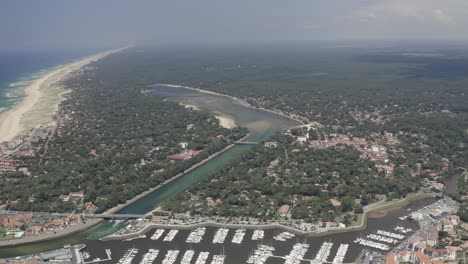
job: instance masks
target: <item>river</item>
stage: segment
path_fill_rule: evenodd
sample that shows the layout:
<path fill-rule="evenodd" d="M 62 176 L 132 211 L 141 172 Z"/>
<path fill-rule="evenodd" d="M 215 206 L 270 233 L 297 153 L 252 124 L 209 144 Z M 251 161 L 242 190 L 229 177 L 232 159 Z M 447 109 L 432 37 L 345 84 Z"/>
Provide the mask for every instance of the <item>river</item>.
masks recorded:
<path fill-rule="evenodd" d="M 229 242 L 234 232 L 231 230 L 224 245 L 216 246 L 211 242 L 215 228 L 208 228 L 202 243 L 198 244 L 188 244 L 184 242 L 189 231 L 180 231 L 173 242 L 152 241 L 148 239 L 140 239 L 129 242 L 119 241 L 111 241 L 103 242 L 96 239 L 113 232 L 120 228 L 124 223 L 105 222 L 88 230 L 65 237 L 49 241 L 16 247 L 0 249 L 0 257 L 29 254 L 60 247 L 66 244 L 73 244 L 84 243 L 93 257 L 105 257 L 104 248 L 112 249 L 114 261 L 122 255 L 125 250 L 133 246 L 139 247 L 140 251 L 135 260 L 138 261 L 148 248 L 156 248 L 162 250 L 156 262 L 160 263 L 167 249 L 176 249 L 183 251 L 187 249 L 194 249 L 197 255 L 200 250 L 205 250 L 217 255 L 223 250 L 227 256 L 226 263 L 245 263 L 249 253 L 257 247 L 257 242 L 250 241 L 251 231 L 248 231 L 243 243 L 239 245 Z M 155 95 L 162 96 L 184 103 L 197 106 L 202 109 L 219 112 L 234 119 L 237 124 L 248 128 L 250 133 L 247 141 L 265 141 L 272 135 L 281 130 L 298 125 L 298 122 L 270 112 L 249 108 L 229 98 L 225 97 L 201 93 L 189 89 L 155 86 L 153 91 Z M 355 238 L 364 237 L 368 234 L 375 233 L 377 229 L 392 231 L 396 224 L 417 229 L 417 224 L 408 220 L 402 221 L 397 218 L 432 202 L 432 200 L 418 200 L 402 208 L 393 210 L 382 218 L 370 218 L 365 229 L 358 231 L 315 237 L 298 237 L 285 242 L 274 241 L 272 237 L 280 230 L 267 230 L 263 242 L 275 246 L 277 255 L 287 255 L 295 242 L 305 240 L 311 245 L 305 258 L 313 258 L 322 242 L 330 241 L 335 243 L 329 256 L 335 256 L 339 243 L 347 243 L 351 245 L 346 256 L 346 261 L 354 260 L 363 247 L 352 243 Z M 237 145 L 201 166 L 122 209 L 119 213 L 132 213 L 139 214 L 148 212 L 164 201 L 181 192 L 202 178 L 220 169 L 228 163 L 250 150 L 253 146 L 243 145 Z M 283 263 L 285 260 L 271 259 L 267 263 Z"/>

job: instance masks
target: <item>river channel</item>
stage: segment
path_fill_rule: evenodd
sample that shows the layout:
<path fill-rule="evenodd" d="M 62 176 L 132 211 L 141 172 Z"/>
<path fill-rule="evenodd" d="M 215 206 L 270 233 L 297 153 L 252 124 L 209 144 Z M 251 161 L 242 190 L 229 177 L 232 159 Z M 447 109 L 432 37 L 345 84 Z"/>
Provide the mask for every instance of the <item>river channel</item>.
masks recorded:
<path fill-rule="evenodd" d="M 147 238 L 130 241 L 100 241 L 99 238 L 115 231 L 123 226 L 123 222 L 104 222 L 88 230 L 65 237 L 44 242 L 9 248 L 0 248 L 0 257 L 5 257 L 29 254 L 61 247 L 67 244 L 86 244 L 86 250 L 90 253 L 92 258 L 98 257 L 105 258 L 105 249 L 111 249 L 113 259 L 111 263 L 116 263 L 126 250 L 133 247 L 139 248 L 139 252 L 132 263 L 138 263 L 142 257 L 151 247 L 161 251 L 155 263 L 161 263 L 167 250 L 173 249 L 180 250 L 178 261 L 186 250 L 191 249 L 196 251 L 196 257 L 201 250 L 210 252 L 209 264 L 213 254 L 219 254 L 223 252 L 227 257 L 225 262 L 234 264 L 245 263 L 249 255 L 257 246 L 259 242 L 250 240 L 253 230 L 248 230 L 243 242 L 239 245 L 231 242 L 234 231 L 230 230 L 225 243 L 220 245 L 212 244 L 212 237 L 217 228 L 208 228 L 202 242 L 198 244 L 189 244 L 184 241 L 191 230 L 181 230 L 172 242 L 154 241 Z M 298 122 L 270 112 L 249 108 L 227 97 L 201 93 L 189 89 L 158 86 L 153 86 L 154 95 L 161 96 L 210 111 L 219 112 L 234 119 L 237 125 L 248 127 L 250 135 L 247 141 L 264 141 L 277 132 L 299 124 Z M 375 233 L 379 229 L 390 231 L 397 225 L 417 229 L 417 224 L 408 220 L 398 220 L 399 216 L 407 215 L 412 211 L 424 206 L 434 200 L 417 200 L 404 207 L 390 211 L 383 218 L 369 218 L 365 229 L 358 231 L 315 237 L 296 236 L 295 238 L 282 242 L 273 240 L 273 236 L 281 231 L 276 229 L 266 230 L 264 240 L 260 243 L 275 246 L 275 255 L 282 256 L 287 255 L 295 243 L 305 241 L 311 245 L 304 257 L 312 260 L 323 242 L 330 242 L 334 243 L 330 253 L 330 260 L 335 255 L 339 245 L 345 243 L 350 245 L 345 261 L 350 262 L 355 259 L 363 247 L 352 242 L 356 238 Z M 122 209 L 119 213 L 129 213 L 140 214 L 148 212 L 164 201 L 181 192 L 197 181 L 218 170 L 228 163 L 250 150 L 253 146 L 243 145 L 237 145 L 199 167 Z M 267 263 L 284 263 L 284 259 L 270 258 Z M 154 232 L 149 230 L 148 237 Z"/>

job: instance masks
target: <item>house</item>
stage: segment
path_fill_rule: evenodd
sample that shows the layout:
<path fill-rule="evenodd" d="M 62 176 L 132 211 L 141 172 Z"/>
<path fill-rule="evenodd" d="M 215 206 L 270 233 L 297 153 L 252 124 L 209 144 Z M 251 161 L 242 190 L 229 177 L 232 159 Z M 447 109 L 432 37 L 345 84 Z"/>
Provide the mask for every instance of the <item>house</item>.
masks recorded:
<path fill-rule="evenodd" d="M 91 214 L 95 212 L 94 211 L 98 208 L 91 202 L 87 202 L 85 203 L 84 204 L 85 211 L 87 214 Z"/>
<path fill-rule="evenodd" d="M 32 218 L 32 214 L 17 214 L 19 215 L 15 215 L 13 218 L 19 222 L 23 223 L 30 222 Z"/>
<path fill-rule="evenodd" d="M 411 262 L 415 264 L 429 264 L 433 263 L 430 258 L 430 257 L 423 253 L 419 251 L 415 252 L 412 252 L 412 255 Z"/>
<path fill-rule="evenodd" d="M 7 217 L 3 219 L 2 223 L 1 223 L 5 230 L 9 232 L 19 232 L 24 225 L 24 223 L 22 223 L 13 218 L 14 219 L 11 219 Z"/>
<path fill-rule="evenodd" d="M 64 195 L 60 195 L 59 197 L 62 201 L 67 202 L 69 201 L 70 197 L 71 196 L 67 195 L 63 194 Z"/>
<path fill-rule="evenodd" d="M 0 165 L 0 172 L 11 172 L 16 171 L 16 167 L 14 166 L 4 165 Z"/>
<path fill-rule="evenodd" d="M 333 199 L 330 199 L 331 204 L 335 207 L 337 207 L 341 206 L 342 203 L 338 200 L 336 199 L 331 198 Z"/>
<path fill-rule="evenodd" d="M 66 227 L 66 222 L 62 219 L 56 219 L 51 222 L 51 223 L 48 224 L 43 228 L 47 231 L 57 231 L 62 229 Z"/>
<path fill-rule="evenodd" d="M 80 200 L 84 198 L 84 194 L 83 191 L 79 191 L 81 192 L 70 192 L 69 195 L 70 199 L 78 199 Z"/>
<path fill-rule="evenodd" d="M 296 140 L 298 143 L 302 144 L 306 142 L 308 138 L 307 136 L 298 136 Z"/>
<path fill-rule="evenodd" d="M 288 213 L 290 208 L 289 205 L 282 205 L 278 210 L 278 214 L 282 217 L 286 217 Z"/>
<path fill-rule="evenodd" d="M 194 150 L 190 149 L 178 154 L 168 156 L 167 158 L 171 160 L 178 161 L 180 161 L 187 160 L 201 153 L 203 151 L 201 150 Z"/>
<path fill-rule="evenodd" d="M 183 142 L 179 143 L 179 146 L 184 149 L 186 149 L 188 147 L 188 143 L 186 142 Z"/>
<path fill-rule="evenodd" d="M 278 143 L 276 142 L 265 142 L 264 145 L 266 147 L 273 147 L 273 148 L 277 147 Z"/>
<path fill-rule="evenodd" d="M 457 215 L 451 215 L 450 218 L 451 223 L 452 221 L 452 225 L 456 226 L 457 225 L 460 223 L 460 217 Z"/>
<path fill-rule="evenodd" d="M 399 263 L 397 261 L 397 255 L 394 253 L 392 252 L 388 254 L 385 259 L 385 264 L 395 264 Z"/>
<path fill-rule="evenodd" d="M 25 233 L 27 237 L 28 236 L 32 236 L 41 234 L 44 230 L 42 226 L 39 226 L 35 225 L 37 226 L 32 226 L 27 229 Z"/>
<path fill-rule="evenodd" d="M 73 214 L 69 215 L 66 219 L 66 222 L 68 222 L 68 225 L 72 225 L 79 224 L 82 222 L 81 215 L 77 214 Z"/>
<path fill-rule="evenodd" d="M 437 249 L 435 248 L 426 248 L 425 250 L 425 254 L 429 256 L 432 260 L 452 261 L 454 261 L 456 258 L 456 252 L 448 248 Z"/>

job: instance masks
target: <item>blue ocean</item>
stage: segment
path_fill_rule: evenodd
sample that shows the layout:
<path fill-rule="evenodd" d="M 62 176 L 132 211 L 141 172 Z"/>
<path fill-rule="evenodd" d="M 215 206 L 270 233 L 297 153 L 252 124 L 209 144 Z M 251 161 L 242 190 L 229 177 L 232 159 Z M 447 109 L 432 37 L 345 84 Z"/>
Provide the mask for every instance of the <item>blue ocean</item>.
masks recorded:
<path fill-rule="evenodd" d="M 30 81 L 41 76 L 43 74 L 50 70 L 63 64 L 69 63 L 77 59 L 94 54 L 98 51 L 84 50 L 86 51 L 66 51 L 40 51 L 18 52 L 0 52 L 0 112 L 5 110 L 21 100 L 21 89 Z"/>

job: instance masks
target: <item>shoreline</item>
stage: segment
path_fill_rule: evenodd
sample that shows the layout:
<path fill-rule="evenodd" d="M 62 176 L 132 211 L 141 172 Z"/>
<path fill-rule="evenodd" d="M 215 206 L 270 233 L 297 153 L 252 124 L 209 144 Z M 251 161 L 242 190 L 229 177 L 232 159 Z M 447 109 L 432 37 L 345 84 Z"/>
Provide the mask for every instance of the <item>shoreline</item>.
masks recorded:
<path fill-rule="evenodd" d="M 61 101 L 64 99 L 64 95 L 68 90 L 60 85 L 60 81 L 68 77 L 69 75 L 92 62 L 99 60 L 111 54 L 123 50 L 117 49 L 115 50 L 107 51 L 79 59 L 79 60 L 54 68 L 43 75 L 30 81 L 21 91 L 24 95 L 22 99 L 8 109 L 0 113 L 0 142 L 9 141 L 31 129 L 43 124 L 53 122 L 53 118 Z"/>
<path fill-rule="evenodd" d="M 157 85 L 176 88 L 182 88 L 191 90 L 206 94 L 224 97 L 228 98 L 242 105 L 242 106 L 271 113 L 293 120 L 300 123 L 300 124 L 305 125 L 304 121 L 295 118 L 287 115 L 283 113 L 268 109 L 260 107 L 255 107 L 243 100 L 234 96 L 229 95 L 211 91 L 193 87 L 180 85 L 168 84 L 154 84 Z"/>
<path fill-rule="evenodd" d="M 99 239 L 105 241 L 120 240 L 137 237 L 145 234 L 149 231 L 156 228 L 173 229 L 186 230 L 201 227 L 235 228 L 254 229 L 261 229 L 265 230 L 272 229 L 280 229 L 292 232 L 296 234 L 311 237 L 318 237 L 341 233 L 344 233 L 363 230 L 367 227 L 367 221 L 369 217 L 369 214 L 383 210 L 387 212 L 391 210 L 400 208 L 414 201 L 415 201 L 432 197 L 431 195 L 422 193 L 415 193 L 405 198 L 380 204 L 374 203 L 372 208 L 365 210 L 358 225 L 348 227 L 340 229 L 320 231 L 305 231 L 277 222 L 266 224 L 240 224 L 226 223 L 211 221 L 189 224 L 166 224 L 150 223 L 140 230 L 136 232 L 123 235 L 116 235 L 112 234 Z"/>

